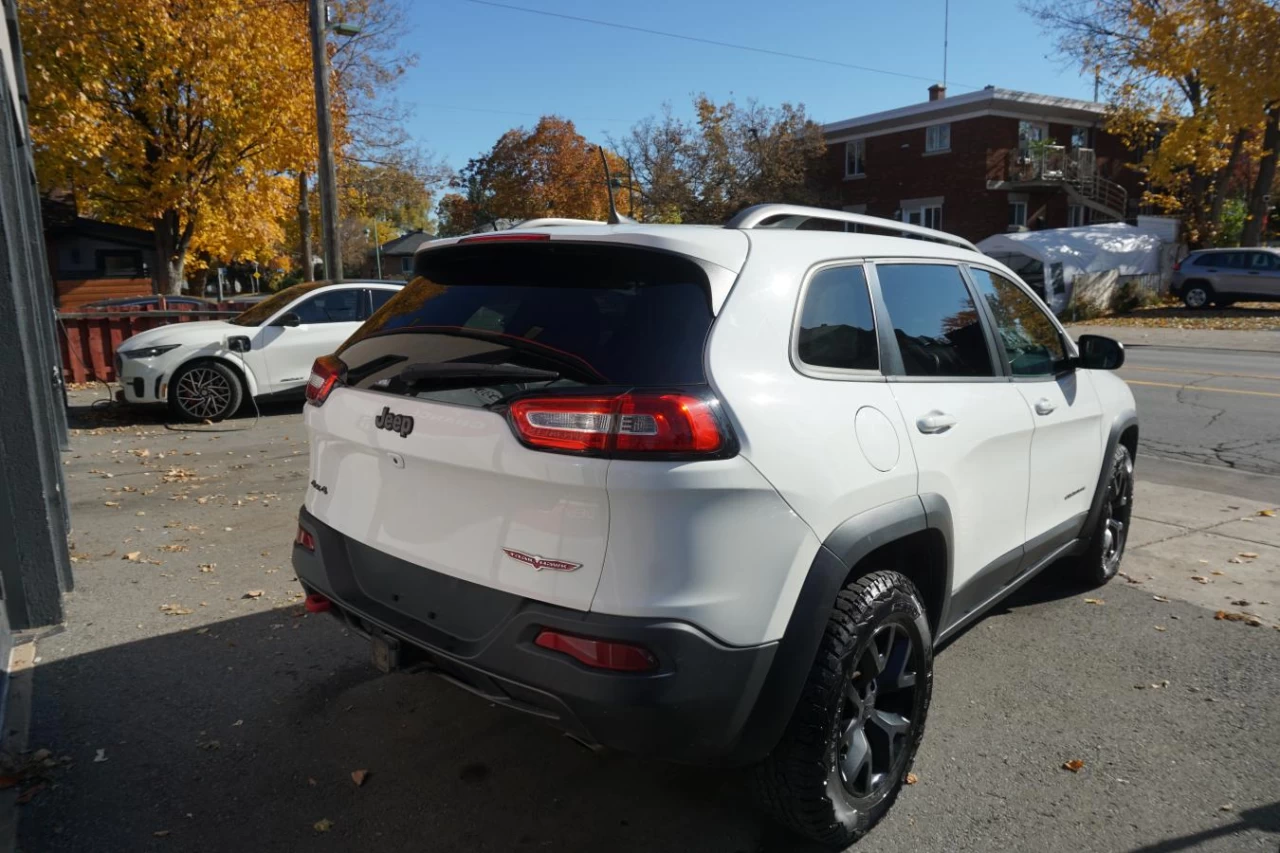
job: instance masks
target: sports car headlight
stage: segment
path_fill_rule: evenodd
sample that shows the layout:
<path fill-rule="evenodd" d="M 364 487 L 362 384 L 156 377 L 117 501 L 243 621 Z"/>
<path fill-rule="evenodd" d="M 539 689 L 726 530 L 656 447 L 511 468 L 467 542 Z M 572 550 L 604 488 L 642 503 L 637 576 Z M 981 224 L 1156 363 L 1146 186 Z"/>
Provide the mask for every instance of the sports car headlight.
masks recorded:
<path fill-rule="evenodd" d="M 169 345 L 155 346 L 136 349 L 118 351 L 122 357 L 130 359 L 149 358 L 158 356 L 177 348 L 181 344 L 173 344 Z"/>

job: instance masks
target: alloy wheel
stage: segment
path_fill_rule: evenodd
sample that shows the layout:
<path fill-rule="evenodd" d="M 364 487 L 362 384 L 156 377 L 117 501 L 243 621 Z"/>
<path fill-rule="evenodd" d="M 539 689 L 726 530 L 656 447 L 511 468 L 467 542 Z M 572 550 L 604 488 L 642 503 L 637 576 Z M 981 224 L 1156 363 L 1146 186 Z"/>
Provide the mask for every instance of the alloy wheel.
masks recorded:
<path fill-rule="evenodd" d="M 916 688 L 921 659 L 916 644 L 904 626 L 891 622 L 877 627 L 870 640 L 852 660 L 845 680 L 840 712 L 837 717 L 833 769 L 845 792 L 855 799 L 862 800 L 884 793 L 896 784 L 915 723 Z"/>
<path fill-rule="evenodd" d="M 1133 480 L 1133 460 L 1125 453 L 1122 463 L 1114 467 L 1108 493 L 1108 499 L 1103 506 L 1103 520 L 1104 524 L 1102 557 L 1104 576 L 1109 577 L 1117 571 L 1127 538 L 1132 508 Z"/>
<path fill-rule="evenodd" d="M 1189 307 L 1194 308 L 1203 308 L 1209 301 L 1207 292 L 1203 288 L 1197 287 L 1192 287 L 1185 295 L 1184 300 Z"/>
<path fill-rule="evenodd" d="M 226 411 L 230 404 L 233 394 L 229 379 L 222 372 L 206 367 L 193 367 L 185 372 L 179 379 L 176 390 L 176 398 L 180 407 L 189 415 L 198 419 L 216 419 L 230 413 Z"/>

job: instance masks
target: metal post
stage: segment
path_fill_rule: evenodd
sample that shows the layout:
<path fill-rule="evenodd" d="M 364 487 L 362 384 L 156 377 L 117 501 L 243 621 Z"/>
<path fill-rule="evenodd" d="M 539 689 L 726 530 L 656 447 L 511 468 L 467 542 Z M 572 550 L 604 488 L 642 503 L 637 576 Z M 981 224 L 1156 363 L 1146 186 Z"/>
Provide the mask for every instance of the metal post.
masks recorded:
<path fill-rule="evenodd" d="M 373 238 L 375 245 L 375 251 L 377 278 L 382 279 L 383 277 L 380 250 L 380 245 L 377 227 L 377 221 L 374 217 L 373 224 Z"/>
<path fill-rule="evenodd" d="M 302 268 L 303 281 L 309 282 L 314 280 L 314 273 L 310 210 L 308 195 L 307 177 L 305 171 L 300 171 L 298 175 L 298 184 L 299 196 L 298 211 L 300 235 L 300 260 Z"/>
<path fill-rule="evenodd" d="M 329 72 L 326 41 L 326 10 L 323 0 L 309 0 L 310 20 L 319 156 L 318 184 L 321 205 L 322 237 L 327 278 L 332 281 L 342 281 L 343 277 L 338 219 L 338 211 L 329 88 Z"/>

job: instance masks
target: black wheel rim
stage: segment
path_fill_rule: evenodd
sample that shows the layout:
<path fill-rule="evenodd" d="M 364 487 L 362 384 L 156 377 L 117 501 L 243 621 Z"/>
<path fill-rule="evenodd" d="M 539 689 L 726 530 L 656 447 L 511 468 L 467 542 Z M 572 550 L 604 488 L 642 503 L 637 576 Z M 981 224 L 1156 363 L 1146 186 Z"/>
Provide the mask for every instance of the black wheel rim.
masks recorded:
<path fill-rule="evenodd" d="M 893 621 L 878 627 L 870 639 L 850 662 L 844 683 L 832 766 L 846 793 L 860 801 L 881 794 L 895 786 L 904 765 L 916 719 L 917 684 L 921 664 L 919 647 L 905 626 Z"/>
<path fill-rule="evenodd" d="M 219 371 L 205 367 L 194 367 L 183 374 L 178 381 L 175 394 L 179 405 L 185 413 L 195 418 L 210 419 L 222 417 L 227 413 L 232 396 L 232 388 L 227 377 Z"/>
<path fill-rule="evenodd" d="M 1114 466 L 1106 500 L 1103 509 L 1103 534 L 1102 567 L 1104 576 L 1109 577 L 1117 572 L 1127 539 L 1132 508 L 1133 480 L 1133 461 L 1126 453 L 1121 463 Z"/>

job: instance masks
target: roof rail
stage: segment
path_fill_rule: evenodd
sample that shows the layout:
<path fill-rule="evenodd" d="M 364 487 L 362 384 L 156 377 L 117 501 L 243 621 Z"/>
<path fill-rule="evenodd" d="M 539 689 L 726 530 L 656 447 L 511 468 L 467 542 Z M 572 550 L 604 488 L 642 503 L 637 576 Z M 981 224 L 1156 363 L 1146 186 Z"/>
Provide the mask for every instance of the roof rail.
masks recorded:
<path fill-rule="evenodd" d="M 916 236 L 970 250 L 979 251 L 974 244 L 960 237 L 938 230 L 885 218 L 813 207 L 785 204 L 761 204 L 742 210 L 726 223 L 725 228 L 748 229 L 765 228 L 796 229 L 809 220 L 821 220 L 861 225 L 866 227 Z M 780 219 L 780 221 L 768 224 L 763 224 L 770 219 Z"/>
<path fill-rule="evenodd" d="M 609 223 L 593 220 L 570 218 L 544 217 L 525 220 L 512 227 L 515 228 L 531 228 L 561 226 L 590 225 L 605 225 Z"/>

